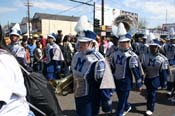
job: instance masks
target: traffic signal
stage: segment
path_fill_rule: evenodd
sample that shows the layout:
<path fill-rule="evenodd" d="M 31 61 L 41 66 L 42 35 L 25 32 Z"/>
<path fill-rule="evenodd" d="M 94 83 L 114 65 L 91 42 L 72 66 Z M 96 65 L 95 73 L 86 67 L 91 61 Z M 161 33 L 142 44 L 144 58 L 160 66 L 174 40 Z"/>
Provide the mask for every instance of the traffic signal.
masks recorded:
<path fill-rule="evenodd" d="M 99 28 L 100 26 L 100 20 L 95 18 L 94 21 L 94 26 L 95 28 Z"/>

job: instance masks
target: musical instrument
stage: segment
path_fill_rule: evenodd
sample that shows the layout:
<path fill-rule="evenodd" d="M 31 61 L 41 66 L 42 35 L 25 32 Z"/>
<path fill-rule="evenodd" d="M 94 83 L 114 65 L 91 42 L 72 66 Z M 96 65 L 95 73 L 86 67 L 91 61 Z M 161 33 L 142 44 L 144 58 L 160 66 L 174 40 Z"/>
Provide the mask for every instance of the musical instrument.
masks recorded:
<path fill-rule="evenodd" d="M 114 25 L 118 26 L 118 25 L 121 21 L 124 25 L 126 30 L 129 34 L 134 35 L 136 32 L 138 28 L 138 22 L 136 17 L 131 15 L 121 15 L 117 17 L 116 17 L 113 23 Z"/>
<path fill-rule="evenodd" d="M 59 80 L 57 85 L 56 88 L 56 93 L 62 95 L 66 95 L 71 91 L 73 91 L 73 75 L 71 74 Z M 66 93 L 67 94 L 64 93 L 65 91 Z"/>
<path fill-rule="evenodd" d="M 173 66 L 169 66 L 169 72 L 170 74 L 168 78 L 168 81 L 173 82 L 175 81 L 175 65 L 171 65 Z"/>

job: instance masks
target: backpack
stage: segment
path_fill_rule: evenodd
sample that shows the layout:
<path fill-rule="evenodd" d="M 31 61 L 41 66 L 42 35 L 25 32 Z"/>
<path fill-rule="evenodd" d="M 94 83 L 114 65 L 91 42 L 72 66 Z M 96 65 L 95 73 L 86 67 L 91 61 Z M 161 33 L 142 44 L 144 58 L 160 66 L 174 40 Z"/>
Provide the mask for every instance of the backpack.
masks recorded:
<path fill-rule="evenodd" d="M 60 106 L 58 104 L 57 98 L 56 98 L 53 87 L 50 84 L 47 80 L 42 74 L 34 72 L 26 72 L 26 71 L 23 67 L 22 69 L 24 78 L 24 82 L 27 90 L 27 96 L 26 98 L 28 102 L 46 114 L 46 116 L 60 116 L 62 115 Z M 30 107 L 32 111 L 33 111 L 36 116 L 43 116 L 43 114 L 42 114 L 35 109 L 36 108 Z"/>

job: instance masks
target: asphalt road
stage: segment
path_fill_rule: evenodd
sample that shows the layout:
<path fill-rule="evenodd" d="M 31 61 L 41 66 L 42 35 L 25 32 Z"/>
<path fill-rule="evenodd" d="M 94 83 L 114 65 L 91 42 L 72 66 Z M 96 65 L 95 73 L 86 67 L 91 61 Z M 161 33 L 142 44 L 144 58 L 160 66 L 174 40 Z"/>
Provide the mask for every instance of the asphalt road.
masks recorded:
<path fill-rule="evenodd" d="M 171 103 L 167 98 L 167 96 L 166 91 L 162 90 L 158 90 L 157 95 L 157 99 L 156 103 L 155 110 L 152 116 L 175 116 L 175 103 Z M 132 110 L 126 115 L 129 116 L 147 116 L 145 115 L 146 107 L 146 100 L 145 95 L 146 97 L 146 93 L 147 92 L 143 91 L 140 93 L 141 92 L 135 91 L 134 90 L 130 92 L 129 101 L 132 105 Z M 75 110 L 74 97 L 73 93 L 72 93 L 65 96 L 57 95 L 58 101 L 64 114 L 68 116 L 76 116 Z M 113 100 L 113 112 L 111 113 L 107 113 L 99 112 L 101 113 L 97 116 L 115 116 L 115 110 L 117 106 L 117 102 L 118 100 L 116 94 L 115 92 L 112 98 Z"/>

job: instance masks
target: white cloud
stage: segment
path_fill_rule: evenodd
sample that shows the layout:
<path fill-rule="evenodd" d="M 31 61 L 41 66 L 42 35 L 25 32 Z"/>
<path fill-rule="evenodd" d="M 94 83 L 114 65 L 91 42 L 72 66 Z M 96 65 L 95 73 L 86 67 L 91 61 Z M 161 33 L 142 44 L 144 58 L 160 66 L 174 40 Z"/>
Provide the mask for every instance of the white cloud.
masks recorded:
<path fill-rule="evenodd" d="M 0 14 L 4 14 L 10 12 L 16 11 L 17 9 L 16 8 L 4 7 L 1 6 L 0 9 Z"/>
<path fill-rule="evenodd" d="M 149 23 L 153 25 L 155 22 L 155 25 L 160 25 L 164 23 L 165 23 L 166 17 L 166 12 L 167 14 L 167 23 L 171 22 L 169 23 L 175 22 L 175 12 L 174 14 L 175 8 L 175 1 L 173 0 L 139 0 L 141 1 L 137 0 L 124 0 L 121 4 L 123 7 L 124 8 L 131 11 L 135 12 L 139 14 L 140 18 L 145 18 Z"/>
<path fill-rule="evenodd" d="M 53 10 L 65 10 L 71 8 L 71 7 L 63 5 L 65 4 L 55 3 L 45 1 L 39 2 L 35 1 L 31 3 L 33 4 L 33 6 L 38 8 L 46 10 L 46 9 Z"/>

